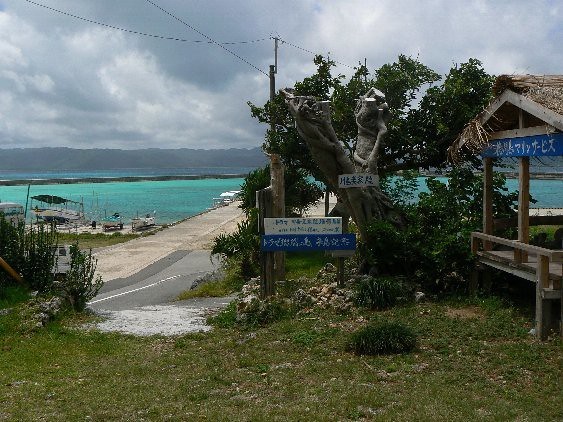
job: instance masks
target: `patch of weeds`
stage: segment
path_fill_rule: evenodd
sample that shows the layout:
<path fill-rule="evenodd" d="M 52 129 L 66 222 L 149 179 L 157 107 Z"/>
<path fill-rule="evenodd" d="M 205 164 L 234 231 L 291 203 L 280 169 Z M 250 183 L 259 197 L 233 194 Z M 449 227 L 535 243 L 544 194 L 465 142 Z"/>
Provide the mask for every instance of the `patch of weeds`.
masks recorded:
<path fill-rule="evenodd" d="M 268 372 L 270 368 L 269 365 L 265 364 L 258 364 L 256 367 L 258 373 L 264 373 Z"/>
<path fill-rule="evenodd" d="M 300 331 L 293 334 L 291 338 L 292 342 L 298 345 L 305 346 L 307 347 L 312 345 L 318 341 L 320 337 L 319 333 L 312 331 Z"/>
<path fill-rule="evenodd" d="M 213 326 L 224 328 L 231 328 L 237 325 L 237 304 L 235 300 L 229 304 L 217 314 L 207 318 L 207 323 Z"/>
<path fill-rule="evenodd" d="M 381 310 L 389 308 L 395 305 L 398 301 L 400 297 L 404 295 L 405 290 L 401 278 L 393 277 L 383 277 L 379 278 L 371 277 L 364 277 L 358 282 L 356 289 L 356 295 L 355 300 L 357 305 L 374 310 Z"/>
<path fill-rule="evenodd" d="M 287 318 L 294 313 L 292 309 L 291 302 L 278 297 L 272 297 L 265 300 L 261 300 L 257 298 L 252 299 L 250 302 L 239 302 L 237 316 L 237 321 L 240 323 L 253 326 L 258 325 L 266 325 Z"/>
<path fill-rule="evenodd" d="M 223 280 L 216 280 L 200 284 L 194 289 L 185 291 L 178 295 L 177 300 L 185 300 L 194 298 L 207 297 L 222 297 L 228 295 L 234 291 L 230 285 Z"/>
<path fill-rule="evenodd" d="M 363 328 L 352 334 L 348 349 L 359 355 L 375 355 L 388 354 L 407 353 L 415 349 L 417 342 L 416 334 L 409 327 L 399 323 L 391 322 L 376 324 L 371 324 Z"/>

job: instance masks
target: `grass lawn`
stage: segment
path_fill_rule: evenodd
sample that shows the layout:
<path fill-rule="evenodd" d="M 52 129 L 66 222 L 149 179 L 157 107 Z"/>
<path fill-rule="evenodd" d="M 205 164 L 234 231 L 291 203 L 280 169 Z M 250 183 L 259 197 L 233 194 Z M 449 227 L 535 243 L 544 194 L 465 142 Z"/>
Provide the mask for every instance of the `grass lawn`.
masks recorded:
<path fill-rule="evenodd" d="M 129 233 L 124 234 L 117 232 L 111 234 L 97 233 L 82 233 L 78 234 L 68 233 L 58 233 L 58 244 L 73 244 L 77 243 L 80 249 L 85 250 L 99 248 L 127 242 L 140 236 L 141 235 Z"/>
<path fill-rule="evenodd" d="M 289 420 L 521 420 L 538 421 L 563 420 L 563 405 L 561 401 L 562 357 L 560 340 L 538 342 L 528 335 L 530 314 L 523 314 L 498 298 L 464 299 L 408 305 L 381 312 L 359 311 L 342 316 L 326 310 L 276 322 L 268 326 L 217 328 L 210 332 L 171 337 L 137 337 L 80 330 L 76 327 L 94 317 L 72 314 L 38 332 L 19 332 L 19 313 L 15 311 L 0 318 L 0 420 Z M 374 357 L 359 357 L 345 351 L 350 333 L 368 321 L 399 321 L 412 327 L 419 336 L 418 349 L 411 354 Z"/>

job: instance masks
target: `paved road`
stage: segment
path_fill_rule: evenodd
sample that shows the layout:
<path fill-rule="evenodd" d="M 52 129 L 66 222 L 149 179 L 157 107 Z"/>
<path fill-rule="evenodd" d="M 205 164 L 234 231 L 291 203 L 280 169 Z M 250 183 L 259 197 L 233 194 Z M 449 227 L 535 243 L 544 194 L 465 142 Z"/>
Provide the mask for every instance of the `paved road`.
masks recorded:
<path fill-rule="evenodd" d="M 104 285 L 97 296 L 90 301 L 90 308 L 98 310 L 104 310 L 117 311 L 136 308 L 151 305 L 167 304 L 174 301 L 181 292 L 188 290 L 196 279 L 217 269 L 219 264 L 215 259 L 212 263 L 209 250 L 198 250 L 192 251 L 180 250 L 172 253 L 148 266 L 132 276 L 115 279 Z"/>

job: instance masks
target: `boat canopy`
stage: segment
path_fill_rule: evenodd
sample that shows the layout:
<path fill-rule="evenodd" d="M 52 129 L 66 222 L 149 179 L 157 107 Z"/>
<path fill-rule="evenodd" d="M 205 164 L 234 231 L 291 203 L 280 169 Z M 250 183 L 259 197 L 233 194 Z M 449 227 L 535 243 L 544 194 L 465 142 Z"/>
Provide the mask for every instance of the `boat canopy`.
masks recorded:
<path fill-rule="evenodd" d="M 62 197 L 51 195 L 39 195 L 35 196 L 32 196 L 31 199 L 35 200 L 52 205 L 53 204 L 59 205 L 61 204 L 72 203 L 79 204 L 79 202 L 68 199 Z"/>

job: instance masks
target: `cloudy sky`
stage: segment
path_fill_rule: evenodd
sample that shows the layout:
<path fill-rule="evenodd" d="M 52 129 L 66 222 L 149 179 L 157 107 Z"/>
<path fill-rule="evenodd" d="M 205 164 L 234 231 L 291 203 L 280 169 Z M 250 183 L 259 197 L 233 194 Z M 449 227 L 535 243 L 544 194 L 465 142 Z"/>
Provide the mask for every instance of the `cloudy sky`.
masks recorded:
<path fill-rule="evenodd" d="M 269 96 L 268 67 L 274 60 L 272 35 L 285 40 L 279 47 L 278 87 L 289 86 L 314 72 L 311 52 L 327 55 L 340 63 L 337 72 L 351 74 L 350 67 L 365 59 L 371 70 L 395 60 L 399 54 L 418 56 L 423 63 L 444 75 L 452 65 L 474 57 L 480 59 L 489 73 L 563 73 L 563 1 L 554 0 L 207 0 L 0 0 L 0 148 L 63 146 L 78 148 L 247 148 L 261 145 L 265 128 L 250 117 L 247 100 L 262 105 Z M 180 39 L 169 40 L 132 33 L 128 31 Z M 107 26 L 81 20 L 68 15 L 75 15 Z"/>

